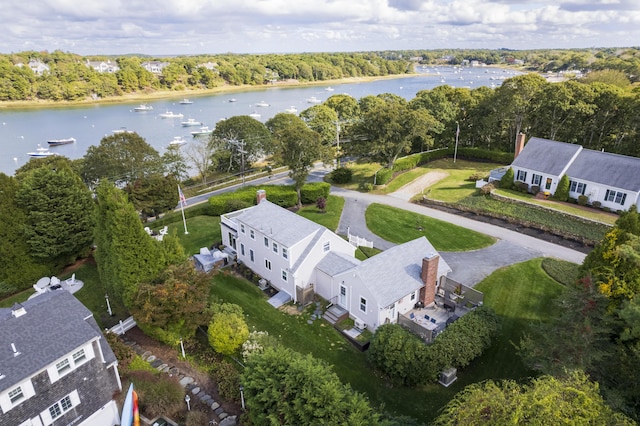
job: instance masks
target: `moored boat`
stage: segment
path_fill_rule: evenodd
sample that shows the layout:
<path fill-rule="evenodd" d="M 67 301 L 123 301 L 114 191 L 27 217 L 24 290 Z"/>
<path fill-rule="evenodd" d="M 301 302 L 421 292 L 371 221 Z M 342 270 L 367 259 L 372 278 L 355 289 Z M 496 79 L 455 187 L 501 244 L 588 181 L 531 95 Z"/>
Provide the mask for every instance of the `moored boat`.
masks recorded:
<path fill-rule="evenodd" d="M 34 158 L 42 158 L 51 156 L 58 155 L 54 153 L 49 151 L 47 147 L 43 147 L 39 145 L 35 152 L 28 152 L 27 155 Z"/>
<path fill-rule="evenodd" d="M 62 145 L 71 144 L 76 142 L 76 139 L 72 137 L 68 138 L 62 139 L 52 139 L 47 141 L 50 147 L 51 146 L 55 146 Z"/>
<path fill-rule="evenodd" d="M 261 114 L 254 112 L 250 114 L 249 113 L 249 117 L 256 119 L 259 119 L 261 116 Z"/>
<path fill-rule="evenodd" d="M 122 134 L 126 133 L 130 134 L 135 133 L 135 132 L 131 130 L 127 130 L 126 127 L 122 127 L 119 129 L 113 130 L 112 133 L 115 134 Z"/>
<path fill-rule="evenodd" d="M 314 96 L 311 97 L 306 100 L 309 103 L 315 104 L 323 102 L 319 99 L 318 99 Z"/>
<path fill-rule="evenodd" d="M 261 101 L 257 103 L 256 102 L 255 106 L 260 107 L 267 107 L 270 105 L 264 101 Z"/>
<path fill-rule="evenodd" d="M 185 121 L 182 121 L 181 124 L 183 127 L 196 126 L 202 126 L 203 123 L 192 118 L 190 118 Z"/>
<path fill-rule="evenodd" d="M 142 104 L 134 108 L 134 111 L 139 112 L 149 111 L 153 110 L 153 107 L 150 105 Z"/>
<path fill-rule="evenodd" d="M 185 98 L 178 103 L 185 105 L 188 104 L 193 104 L 193 101 L 190 100 L 186 98 Z"/>
<path fill-rule="evenodd" d="M 174 113 L 170 111 L 166 111 L 165 113 L 162 113 L 158 115 L 162 118 L 182 118 L 184 114 L 180 113 Z"/>
<path fill-rule="evenodd" d="M 203 136 L 212 134 L 213 130 L 211 128 L 210 130 L 208 126 L 204 126 L 199 129 L 200 130 L 190 132 L 190 134 L 194 136 L 195 137 L 199 136 Z"/>
<path fill-rule="evenodd" d="M 325 88 L 325 91 L 334 91 L 334 90 L 333 88 L 329 86 L 330 87 Z"/>
<path fill-rule="evenodd" d="M 290 108 L 285 109 L 286 114 L 287 113 L 296 114 L 298 111 L 296 107 L 295 106 L 291 106 Z"/>
<path fill-rule="evenodd" d="M 173 140 L 169 142 L 169 145 L 172 146 L 179 146 L 187 143 L 187 141 L 181 136 L 175 136 Z"/>

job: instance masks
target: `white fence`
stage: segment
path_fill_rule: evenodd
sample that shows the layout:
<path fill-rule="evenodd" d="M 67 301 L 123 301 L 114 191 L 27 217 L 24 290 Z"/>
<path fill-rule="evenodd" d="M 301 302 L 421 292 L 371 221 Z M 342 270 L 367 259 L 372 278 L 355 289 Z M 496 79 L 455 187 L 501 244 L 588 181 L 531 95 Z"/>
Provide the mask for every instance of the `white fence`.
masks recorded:
<path fill-rule="evenodd" d="M 354 235 L 348 234 L 349 239 L 349 243 L 357 247 L 362 246 L 372 248 L 373 246 L 373 242 L 360 237 Z"/>
<path fill-rule="evenodd" d="M 116 325 L 110 329 L 109 330 L 109 331 L 118 335 L 122 335 L 122 334 L 136 326 L 136 323 L 132 316 L 131 316 L 124 320 L 120 320 L 119 324 Z"/>

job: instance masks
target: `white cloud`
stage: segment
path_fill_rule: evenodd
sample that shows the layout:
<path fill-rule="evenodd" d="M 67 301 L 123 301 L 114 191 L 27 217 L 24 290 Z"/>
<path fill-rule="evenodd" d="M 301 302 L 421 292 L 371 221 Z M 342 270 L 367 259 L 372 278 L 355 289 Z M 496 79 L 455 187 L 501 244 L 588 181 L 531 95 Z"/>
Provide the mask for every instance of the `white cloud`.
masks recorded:
<path fill-rule="evenodd" d="M 520 49 L 533 48 L 637 45 L 640 34 L 640 7 L 637 0 L 315 0 L 236 0 L 229 2 L 213 0 L 42 0 L 5 0 L 0 11 L 0 23 L 4 31 L 0 43 L 0 51 L 7 52 L 29 49 L 42 50 L 62 49 L 82 54 L 115 54 L 132 52 L 154 54 L 181 54 L 230 52 L 245 53 L 312 51 L 343 51 L 420 48 L 427 49 L 451 47 L 495 48 L 504 47 Z"/>

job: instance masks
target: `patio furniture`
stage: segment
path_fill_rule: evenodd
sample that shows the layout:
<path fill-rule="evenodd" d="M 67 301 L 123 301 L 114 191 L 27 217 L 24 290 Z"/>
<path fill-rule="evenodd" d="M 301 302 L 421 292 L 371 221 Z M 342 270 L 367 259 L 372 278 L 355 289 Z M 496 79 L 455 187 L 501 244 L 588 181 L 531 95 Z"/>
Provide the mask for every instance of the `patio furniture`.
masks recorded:
<path fill-rule="evenodd" d="M 411 313 L 410 314 L 410 319 L 414 320 L 415 318 L 415 316 L 413 312 Z"/>
<path fill-rule="evenodd" d="M 427 321 L 428 320 L 431 318 L 429 316 L 425 314 L 424 317 Z"/>
<path fill-rule="evenodd" d="M 431 323 L 435 324 L 436 323 L 436 319 L 434 318 L 432 318 L 430 319 Z"/>

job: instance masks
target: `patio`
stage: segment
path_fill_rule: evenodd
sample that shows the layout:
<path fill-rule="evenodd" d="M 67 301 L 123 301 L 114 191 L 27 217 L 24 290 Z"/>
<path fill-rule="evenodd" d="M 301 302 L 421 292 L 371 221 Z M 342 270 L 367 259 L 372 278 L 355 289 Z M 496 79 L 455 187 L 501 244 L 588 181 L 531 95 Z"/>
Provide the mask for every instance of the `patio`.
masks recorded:
<path fill-rule="evenodd" d="M 31 299 L 41 294 L 52 291 L 61 290 L 65 290 L 73 294 L 82 288 L 84 284 L 81 280 L 76 279 L 75 272 L 70 279 L 61 280 L 54 276 L 52 277 L 44 277 L 38 280 L 38 282 L 32 286 L 36 292 L 28 298 Z"/>

